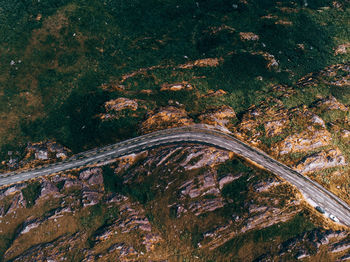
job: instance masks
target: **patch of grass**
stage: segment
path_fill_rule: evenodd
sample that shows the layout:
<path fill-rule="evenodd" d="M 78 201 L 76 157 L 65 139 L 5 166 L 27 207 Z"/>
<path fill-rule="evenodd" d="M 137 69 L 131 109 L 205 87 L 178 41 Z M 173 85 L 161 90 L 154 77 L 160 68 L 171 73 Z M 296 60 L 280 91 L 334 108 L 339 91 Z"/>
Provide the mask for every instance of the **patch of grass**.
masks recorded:
<path fill-rule="evenodd" d="M 92 230 L 90 229 L 95 228 L 99 225 L 103 224 L 104 210 L 103 206 L 101 204 L 97 204 L 88 208 L 88 214 L 80 216 L 80 222 L 83 228 L 85 229 Z"/>
<path fill-rule="evenodd" d="M 260 241 L 266 242 L 277 237 L 278 237 L 283 241 L 296 236 L 306 231 L 310 231 L 315 228 L 315 225 L 309 220 L 305 214 L 299 213 L 294 218 L 287 222 L 283 223 L 279 223 L 270 227 L 257 231 L 253 232 L 253 238 L 255 242 L 262 242 Z"/>
<path fill-rule="evenodd" d="M 143 181 L 139 183 L 133 183 L 132 185 L 128 185 L 126 191 L 135 199 L 142 204 L 145 204 L 155 198 L 155 193 L 153 189 L 152 191 L 152 187 L 154 184 L 153 178 L 148 178 Z"/>
<path fill-rule="evenodd" d="M 231 217 L 232 213 L 238 213 L 240 214 L 246 211 L 244 205 L 244 204 L 247 199 L 248 191 L 247 176 L 245 175 L 246 176 L 242 176 L 238 179 L 224 186 L 222 190 L 222 195 L 226 198 L 230 200 L 228 204 L 224 207 L 222 213 L 227 215 Z"/>
<path fill-rule="evenodd" d="M 117 174 L 115 174 L 114 170 L 108 166 L 104 166 L 102 167 L 103 171 L 103 175 L 104 187 L 107 192 L 122 193 L 124 189 L 123 188 L 123 179 Z"/>
<path fill-rule="evenodd" d="M 14 233 L 12 236 L 8 235 L 1 234 L 0 237 L 0 259 L 2 262 L 3 256 L 8 248 L 9 248 L 14 239 L 15 235 Z"/>
<path fill-rule="evenodd" d="M 195 224 L 191 232 L 191 241 L 193 248 L 198 248 L 198 244 L 203 238 L 202 234 L 199 230 L 199 228 L 197 224 Z"/>
<path fill-rule="evenodd" d="M 250 241 L 253 241 L 257 251 L 265 246 L 271 249 L 274 247 L 270 244 L 272 240 L 276 240 L 280 243 L 288 239 L 296 236 L 304 232 L 310 231 L 316 227 L 308 218 L 307 214 L 299 213 L 290 220 L 286 222 L 276 224 L 272 226 L 259 230 L 255 230 L 233 239 L 225 243 L 225 244 L 218 248 L 218 251 L 222 254 L 238 254 L 240 248 L 242 248 L 244 244 Z M 261 255 L 257 253 L 253 251 L 254 255 Z"/>
<path fill-rule="evenodd" d="M 243 161 L 238 158 L 235 158 L 235 159 L 228 161 L 227 161 L 223 164 L 219 165 L 217 170 L 218 178 L 224 177 L 225 175 L 232 174 L 246 173 L 252 171 L 252 169 L 243 163 Z"/>
<path fill-rule="evenodd" d="M 124 183 L 124 180 L 120 174 L 115 174 L 113 169 L 107 166 L 103 166 L 103 173 L 104 183 L 105 189 L 109 192 L 113 192 L 120 193 L 125 195 L 129 195 L 142 204 L 145 204 L 150 201 L 154 199 L 155 195 L 155 191 L 152 188 L 154 184 L 154 179 L 151 177 L 146 177 L 140 182 L 135 181 L 132 183 L 127 183 L 129 184 Z"/>
<path fill-rule="evenodd" d="M 31 207 L 35 204 L 35 200 L 37 199 L 39 195 L 41 190 L 41 186 L 40 182 L 36 181 L 34 182 L 28 183 L 27 187 L 22 189 L 21 191 L 22 191 L 23 196 L 27 203 L 27 208 Z"/>

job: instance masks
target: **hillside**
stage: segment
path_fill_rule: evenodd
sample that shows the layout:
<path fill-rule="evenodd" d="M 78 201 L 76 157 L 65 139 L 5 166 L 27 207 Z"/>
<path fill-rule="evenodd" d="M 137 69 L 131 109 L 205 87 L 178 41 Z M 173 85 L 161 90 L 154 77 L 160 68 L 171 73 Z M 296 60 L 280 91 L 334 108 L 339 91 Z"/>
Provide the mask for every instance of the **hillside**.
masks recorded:
<path fill-rule="evenodd" d="M 212 125 L 263 151 L 314 180 L 350 204 L 350 91 L 350 1 L 257 1 L 253 0 L 213 1 L 165 0 L 100 1 L 94 0 L 0 1 L 0 167 L 1 173 L 61 161 L 79 152 L 166 128 L 202 123 Z M 350 256 L 349 231 L 323 217 L 306 203 L 298 190 L 279 178 L 226 151 L 202 145 L 184 143 L 162 147 L 115 159 L 109 165 L 91 166 L 0 188 L 0 261 L 178 261 L 348 261 Z"/>

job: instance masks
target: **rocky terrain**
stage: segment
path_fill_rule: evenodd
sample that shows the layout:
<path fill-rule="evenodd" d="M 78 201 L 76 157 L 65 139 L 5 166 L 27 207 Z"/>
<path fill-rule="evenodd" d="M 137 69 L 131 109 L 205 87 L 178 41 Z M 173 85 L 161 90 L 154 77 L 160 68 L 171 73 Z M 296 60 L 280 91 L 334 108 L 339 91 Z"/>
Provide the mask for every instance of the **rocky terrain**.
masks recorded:
<path fill-rule="evenodd" d="M 168 146 L 122 157 L 106 166 L 84 168 L 2 188 L 0 198 L 0 231 L 2 260 L 7 261 L 65 261 L 110 261 L 117 257 L 121 261 L 196 259 L 205 261 L 226 258 L 243 261 L 273 261 L 278 258 L 288 261 L 308 259 L 338 261 L 348 261 L 350 249 L 348 232 L 329 223 L 306 204 L 298 191 L 280 179 L 245 162 L 229 152 L 206 146 L 191 144 Z M 192 116 L 181 104 L 170 105 L 148 113 L 140 128 L 145 133 L 165 128 L 191 124 L 197 122 L 214 125 L 221 130 L 232 134 L 269 154 L 322 184 L 347 201 L 350 191 L 347 185 L 349 153 L 346 146 L 350 128 L 348 118 L 349 106 L 341 102 L 333 96 L 322 97 L 318 96 L 307 105 L 288 106 L 284 101 L 297 95 L 298 90 L 287 86 L 278 85 L 273 87 L 270 95 L 263 101 L 237 116 L 233 108 L 228 106 L 211 107 Z M 71 155 L 71 151 L 55 142 L 28 143 L 23 153 L 11 153 L 11 159 L 2 163 L 5 168 L 23 168 L 58 161 Z M 137 111 L 139 102 L 124 98 L 119 98 L 105 103 L 107 115 L 116 116 L 124 110 Z M 331 82 L 329 68 L 313 75 L 313 81 L 323 81 L 324 74 L 328 73 L 327 84 Z M 309 79 L 306 85 L 301 79 L 300 86 L 310 86 L 313 82 Z M 180 92 L 167 85 L 168 91 Z M 223 91 L 214 96 L 227 96 Z M 345 66 L 331 67 L 338 69 Z"/>
<path fill-rule="evenodd" d="M 349 162 L 350 158 L 350 76 L 349 1 L 268 1 L 246 0 L 218 1 L 154 1 L 146 0 L 120 1 L 91 1 L 59 0 L 26 2 L 14 0 L 0 3 L 0 172 L 19 170 L 60 161 L 80 152 L 162 129 L 199 123 L 213 125 L 217 129 L 230 134 L 261 150 L 323 185 L 350 204 Z M 197 144 L 181 144 L 154 149 L 112 160 L 107 165 L 91 166 L 0 188 L 0 261 L 279 261 L 348 261 L 350 256 L 349 233 L 323 217 L 307 204 L 297 190 L 277 177 L 255 167 L 229 152 Z"/>
<path fill-rule="evenodd" d="M 109 261 L 118 258 L 118 261 L 145 261 L 188 259 L 196 258 L 201 261 L 223 257 L 248 261 L 268 261 L 267 258 L 284 257 L 291 259 L 325 256 L 331 259 L 345 259 L 350 249 L 347 240 L 349 234 L 345 231 L 326 231 L 323 227 L 325 221 L 308 208 L 296 190 L 276 177 L 249 165 L 226 151 L 199 145 L 184 144 L 176 147 L 168 146 L 119 158 L 109 166 L 84 168 L 27 182 L 5 187 L 0 191 L 1 215 L 0 231 L 2 260 L 7 261 Z M 252 244 L 256 247 L 248 253 L 243 252 Z M 243 238 L 248 241 L 236 245 Z M 289 227 L 298 225 L 291 232 Z"/>

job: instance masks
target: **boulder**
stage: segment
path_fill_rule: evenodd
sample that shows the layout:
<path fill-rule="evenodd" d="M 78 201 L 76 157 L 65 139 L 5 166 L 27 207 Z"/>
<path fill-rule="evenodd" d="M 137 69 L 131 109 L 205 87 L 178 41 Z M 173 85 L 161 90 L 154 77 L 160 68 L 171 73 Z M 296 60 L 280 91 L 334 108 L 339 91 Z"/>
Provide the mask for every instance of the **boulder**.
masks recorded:
<path fill-rule="evenodd" d="M 90 168 L 80 173 L 79 178 L 85 182 L 89 185 L 101 185 L 103 184 L 103 180 L 102 169 L 100 168 Z"/>
<path fill-rule="evenodd" d="M 349 42 L 347 43 L 338 45 L 336 49 L 335 50 L 334 55 L 345 54 L 347 54 L 349 52 L 350 48 L 350 44 Z"/>
<path fill-rule="evenodd" d="M 47 160 L 48 158 L 48 151 L 46 150 L 40 150 L 36 152 L 35 153 L 35 159 L 42 160 Z"/>
<path fill-rule="evenodd" d="M 32 143 L 28 143 L 28 144 L 25 150 L 26 152 L 26 157 L 27 159 L 32 157 L 33 155 L 36 160 L 45 160 L 59 158 L 64 159 L 68 157 L 71 152 L 69 149 L 53 141 L 46 141 L 48 142 Z"/>

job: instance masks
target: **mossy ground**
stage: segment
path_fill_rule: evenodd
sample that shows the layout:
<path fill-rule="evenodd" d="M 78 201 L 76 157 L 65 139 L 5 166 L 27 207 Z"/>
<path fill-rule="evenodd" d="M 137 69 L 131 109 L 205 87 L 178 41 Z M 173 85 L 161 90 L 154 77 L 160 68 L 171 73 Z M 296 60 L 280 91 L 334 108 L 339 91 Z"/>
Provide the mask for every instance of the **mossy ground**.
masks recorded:
<path fill-rule="evenodd" d="M 264 94 L 257 95 L 256 91 L 267 91 L 274 83 L 286 83 L 292 85 L 302 76 L 310 72 L 319 70 L 330 64 L 346 61 L 350 56 L 346 54 L 334 56 L 334 47 L 349 40 L 348 24 L 350 11 L 346 2 L 341 2 L 342 8 L 334 8 L 329 1 L 311 1 L 306 8 L 303 1 L 247 1 L 247 3 L 226 1 L 130 1 L 94 1 L 55 0 L 26 3 L 20 1 L 0 2 L 2 20 L 0 38 L 1 59 L 0 66 L 0 146 L 3 158 L 9 149 L 17 149 L 28 141 L 39 141 L 51 138 L 57 140 L 77 152 L 92 147 L 137 135 L 137 127 L 147 111 L 141 111 L 136 114 L 128 114 L 117 120 L 103 122 L 96 116 L 104 111 L 103 102 L 121 96 L 145 100 L 149 110 L 166 105 L 169 99 L 178 100 L 194 116 L 210 105 L 230 104 L 238 113 L 264 98 Z M 103 91 L 99 86 L 110 81 L 120 82 L 122 76 L 148 67 L 157 67 L 125 80 L 123 84 L 128 92 L 118 91 Z M 218 67 L 196 67 L 184 69 L 177 66 L 194 60 L 208 57 L 224 59 Z M 195 86 L 195 91 L 159 92 L 161 84 L 186 81 Z M 198 95 L 210 90 L 223 89 L 229 93 L 224 97 L 198 99 Z M 271 53 L 279 63 L 278 69 L 266 69 L 267 62 L 258 52 Z M 242 41 L 239 37 L 239 32 L 252 32 L 260 36 L 258 41 Z M 297 96 L 296 103 L 307 103 L 314 95 L 311 90 Z M 318 87 L 325 94 L 331 93 L 345 100 L 349 97 L 333 88 L 324 90 Z M 155 93 L 148 95 L 138 93 L 142 89 L 151 89 Z M 278 24 L 278 20 L 289 20 L 291 25 Z M 274 18 L 266 19 L 267 14 Z M 287 104 L 294 104 L 292 99 Z M 298 48 L 302 43 L 303 49 Z"/>

